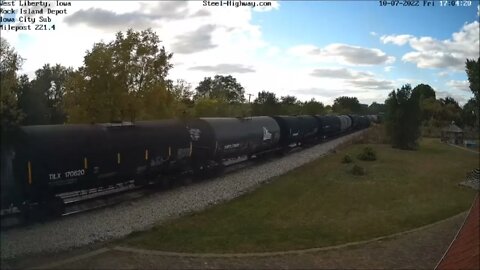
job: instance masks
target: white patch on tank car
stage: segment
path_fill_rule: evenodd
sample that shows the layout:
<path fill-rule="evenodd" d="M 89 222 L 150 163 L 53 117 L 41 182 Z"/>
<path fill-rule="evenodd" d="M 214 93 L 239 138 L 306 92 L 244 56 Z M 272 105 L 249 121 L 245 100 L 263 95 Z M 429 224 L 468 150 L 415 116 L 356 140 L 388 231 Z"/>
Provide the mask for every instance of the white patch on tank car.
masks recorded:
<path fill-rule="evenodd" d="M 272 137 L 272 133 L 270 133 L 266 127 L 263 127 L 263 141 L 270 140 Z"/>
<path fill-rule="evenodd" d="M 61 178 L 61 173 L 50 173 L 49 175 L 49 179 L 52 180 L 57 180 Z"/>
<path fill-rule="evenodd" d="M 188 157 L 189 157 L 190 153 L 190 148 L 182 148 L 177 150 L 177 159 L 182 159 Z"/>
<path fill-rule="evenodd" d="M 199 139 L 201 134 L 201 130 L 200 129 L 196 129 L 193 128 L 189 129 L 190 136 L 192 141 L 198 141 Z"/>
<path fill-rule="evenodd" d="M 240 147 L 240 143 L 236 143 L 234 144 L 225 145 L 224 148 L 225 149 L 231 149 Z"/>
<path fill-rule="evenodd" d="M 156 157 L 150 160 L 150 166 L 153 167 L 161 165 L 165 162 L 166 159 L 163 159 L 163 157 L 159 156 Z"/>
<path fill-rule="evenodd" d="M 68 171 L 64 173 L 65 178 L 77 177 L 85 175 L 85 171 L 84 169 L 80 169 L 78 170 Z"/>
<path fill-rule="evenodd" d="M 76 170 L 68 171 L 63 173 L 63 178 L 66 179 L 74 177 L 77 177 L 85 175 L 85 170 L 83 169 L 78 169 L 80 170 Z M 61 179 L 62 177 L 62 173 L 49 173 L 49 180 L 53 181 L 57 181 Z"/>

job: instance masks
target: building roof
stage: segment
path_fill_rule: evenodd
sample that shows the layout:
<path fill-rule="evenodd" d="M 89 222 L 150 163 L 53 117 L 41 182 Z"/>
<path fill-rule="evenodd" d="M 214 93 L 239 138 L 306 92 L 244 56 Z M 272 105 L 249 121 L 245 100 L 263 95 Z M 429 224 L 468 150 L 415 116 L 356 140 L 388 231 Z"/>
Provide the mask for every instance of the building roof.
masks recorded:
<path fill-rule="evenodd" d="M 449 126 L 442 129 L 442 131 L 447 132 L 459 133 L 463 133 L 463 130 L 456 125 L 455 124 L 453 121 Z"/>
<path fill-rule="evenodd" d="M 480 212 L 480 202 L 479 195 L 477 195 L 466 219 L 460 230 L 453 241 L 445 254 L 437 265 L 436 270 L 447 269 L 480 269 Z"/>

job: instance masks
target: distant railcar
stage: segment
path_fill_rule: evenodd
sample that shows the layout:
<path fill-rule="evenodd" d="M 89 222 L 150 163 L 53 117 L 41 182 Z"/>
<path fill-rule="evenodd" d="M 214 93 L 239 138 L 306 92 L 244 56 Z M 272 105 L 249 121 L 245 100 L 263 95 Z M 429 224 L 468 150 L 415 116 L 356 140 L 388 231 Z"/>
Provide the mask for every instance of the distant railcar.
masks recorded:
<path fill-rule="evenodd" d="M 277 122 L 280 128 L 280 139 L 279 144 L 280 142 L 281 147 L 286 147 L 293 144 L 297 145 L 302 141 L 303 135 L 303 129 L 301 121 L 298 117 L 294 116 L 273 116 L 272 118 Z"/>
<path fill-rule="evenodd" d="M 352 120 L 349 116 L 345 115 L 341 115 L 337 117 L 339 118 L 341 123 L 340 127 L 340 131 L 343 133 L 349 131 L 352 127 Z"/>
<path fill-rule="evenodd" d="M 341 130 L 341 123 L 340 118 L 336 117 L 338 116 L 333 116 L 329 115 L 325 116 L 316 115 L 315 117 L 317 120 L 319 128 L 318 135 L 319 138 L 324 139 L 329 138 L 335 136 L 339 134 Z"/>
<path fill-rule="evenodd" d="M 313 116 L 309 115 L 302 115 L 297 117 L 300 121 L 301 139 L 299 140 L 303 143 L 312 142 L 317 138 L 319 127 L 317 119 Z"/>
<path fill-rule="evenodd" d="M 209 161 L 213 161 L 220 164 L 224 159 L 235 158 L 245 155 L 250 156 L 276 147 L 280 139 L 280 128 L 276 121 L 270 117 L 262 116 L 257 117 L 239 118 L 202 118 L 189 120 L 186 124 L 189 131 L 191 140 L 193 144 L 194 162 L 197 164 Z"/>

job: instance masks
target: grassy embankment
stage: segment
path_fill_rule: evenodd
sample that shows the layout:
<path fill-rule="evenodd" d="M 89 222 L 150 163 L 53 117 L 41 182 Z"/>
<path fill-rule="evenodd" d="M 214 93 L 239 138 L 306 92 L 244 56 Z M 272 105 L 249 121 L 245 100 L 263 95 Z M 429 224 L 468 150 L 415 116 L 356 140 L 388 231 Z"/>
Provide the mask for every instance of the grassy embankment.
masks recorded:
<path fill-rule="evenodd" d="M 317 160 L 290 172 L 251 193 L 227 203 L 215 206 L 203 212 L 192 214 L 156 227 L 150 231 L 135 233 L 122 240 L 120 244 L 143 248 L 170 251 L 197 252 L 215 252 L 219 253 L 275 251 L 328 246 L 355 241 L 365 240 L 407 230 L 444 219 L 468 209 L 476 191 L 456 185 L 465 177 L 466 172 L 478 166 L 479 155 L 443 144 L 434 139 L 423 139 L 419 151 L 405 151 L 394 149 L 387 145 L 377 144 L 369 145 L 377 151 L 378 160 L 371 162 L 358 160 L 356 156 L 367 144 L 358 144 L 344 147 L 335 154 Z M 350 154 L 354 159 L 354 163 L 366 168 L 366 175 L 354 176 L 347 171 L 353 164 L 341 164 L 344 154 Z"/>

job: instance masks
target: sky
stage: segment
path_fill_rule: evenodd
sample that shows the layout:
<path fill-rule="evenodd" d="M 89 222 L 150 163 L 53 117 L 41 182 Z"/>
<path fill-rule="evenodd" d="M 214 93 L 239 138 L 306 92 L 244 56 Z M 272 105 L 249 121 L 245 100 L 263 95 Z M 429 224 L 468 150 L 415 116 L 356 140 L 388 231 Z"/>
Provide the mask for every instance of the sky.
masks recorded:
<path fill-rule="evenodd" d="M 379 0 L 360 1 L 256 1 L 257 7 L 244 7 L 226 6 L 226 0 L 222 6 L 205 5 L 207 1 L 124 1 L 71 1 L 71 6 L 64 7 L 51 0 L 51 9 L 66 10 L 66 14 L 50 15 L 52 22 L 45 23 L 48 28 L 55 24 L 55 30 L 25 30 L 21 31 L 3 30 L 0 33 L 25 60 L 20 72 L 33 78 L 34 72 L 45 64 L 57 64 L 77 68 L 82 65 L 85 52 L 91 49 L 96 42 L 114 40 L 116 32 L 131 28 L 138 31 L 151 28 L 158 34 L 167 52 L 173 53 L 172 62 L 174 66 L 167 77 L 173 80 L 182 79 L 189 82 L 194 89 L 203 78 L 218 75 L 233 75 L 241 84 L 247 93 L 256 96 L 259 91 L 271 91 L 278 96 L 293 95 L 303 101 L 313 98 L 326 104 L 332 104 L 335 98 L 341 96 L 356 96 L 361 103 L 384 102 L 390 92 L 409 82 L 413 87 L 421 83 L 428 84 L 436 90 L 437 98 L 451 96 L 461 104 L 466 103 L 473 95 L 469 89 L 465 68 L 465 60 L 479 58 L 479 1 L 456 1 L 457 6 L 444 6 L 445 1 L 435 1 L 433 6 L 423 6 L 424 0 L 419 1 L 419 6 L 404 7 L 401 2 L 396 6 L 381 6 Z M 18 20 L 21 15 L 0 14 L 4 17 L 14 17 Z M 268 6 L 258 6 L 260 2 L 269 2 Z M 27 24 L 2 22 L 2 24 L 21 25 Z M 40 15 L 32 16 L 38 23 Z M 22 9 L 16 1 L 15 9 Z M 220 2 L 211 0 L 211 4 Z"/>

